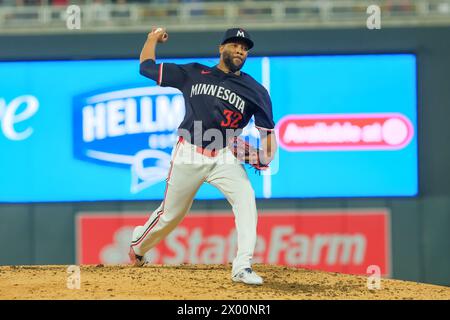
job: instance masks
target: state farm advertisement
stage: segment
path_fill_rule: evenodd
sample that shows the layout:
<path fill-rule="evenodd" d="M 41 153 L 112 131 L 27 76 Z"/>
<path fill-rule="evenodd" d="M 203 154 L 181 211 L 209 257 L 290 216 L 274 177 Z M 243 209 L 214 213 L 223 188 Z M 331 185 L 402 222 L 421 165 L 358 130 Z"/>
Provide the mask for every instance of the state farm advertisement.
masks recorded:
<path fill-rule="evenodd" d="M 253 263 L 274 264 L 352 274 L 366 274 L 368 265 L 376 265 L 380 267 L 382 275 L 389 276 L 391 272 L 389 213 L 387 209 L 366 210 L 322 210 L 300 211 L 260 211 L 258 223 L 258 236 Z M 190 212 L 179 226 L 154 248 L 145 255 L 148 262 L 155 264 L 226 264 L 232 261 L 237 251 L 237 240 L 232 211 L 212 212 Z M 77 264 L 128 264 L 128 253 L 132 232 L 135 226 L 144 224 L 149 216 L 136 213 L 78 213 L 77 218 Z"/>

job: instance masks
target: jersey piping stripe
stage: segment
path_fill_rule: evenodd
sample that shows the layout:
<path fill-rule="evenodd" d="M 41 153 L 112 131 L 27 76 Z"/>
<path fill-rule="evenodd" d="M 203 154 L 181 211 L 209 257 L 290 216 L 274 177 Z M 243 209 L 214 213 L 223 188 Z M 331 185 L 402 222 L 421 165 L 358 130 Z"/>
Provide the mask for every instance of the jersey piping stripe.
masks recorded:
<path fill-rule="evenodd" d="M 158 79 L 158 83 L 156 84 L 161 85 L 162 80 L 163 64 L 164 63 L 161 63 L 159 69 Z"/>
<path fill-rule="evenodd" d="M 273 131 L 276 129 L 270 129 L 257 126 L 254 126 L 258 129 L 268 131 Z"/>
<path fill-rule="evenodd" d="M 162 210 L 159 211 L 157 217 L 153 220 L 149 226 L 145 231 L 141 237 L 134 241 L 132 241 L 132 247 L 138 245 L 144 240 L 147 235 L 153 228 L 157 223 L 158 222 L 160 217 L 164 212 L 164 208 L 165 200 L 168 188 L 169 181 L 171 177 L 173 165 L 173 161 L 175 160 L 181 140 L 179 140 L 176 146 L 176 148 L 171 166 L 168 175 L 164 197 L 163 201 Z"/>
<path fill-rule="evenodd" d="M 162 214 L 162 210 L 160 210 L 157 215 L 157 216 L 152 222 L 144 233 L 137 239 L 133 241 L 132 242 L 132 246 L 135 246 L 139 244 L 148 233 L 156 224 L 159 219 L 160 215 Z"/>
<path fill-rule="evenodd" d="M 165 201 L 169 185 L 169 181 L 171 177 L 172 173 L 173 166 L 173 162 L 174 162 L 178 152 L 179 147 L 182 141 L 182 138 L 180 137 L 177 143 L 176 148 L 172 162 L 171 166 L 169 170 L 166 186 L 163 200 L 162 209 L 163 214 L 164 212 Z"/>

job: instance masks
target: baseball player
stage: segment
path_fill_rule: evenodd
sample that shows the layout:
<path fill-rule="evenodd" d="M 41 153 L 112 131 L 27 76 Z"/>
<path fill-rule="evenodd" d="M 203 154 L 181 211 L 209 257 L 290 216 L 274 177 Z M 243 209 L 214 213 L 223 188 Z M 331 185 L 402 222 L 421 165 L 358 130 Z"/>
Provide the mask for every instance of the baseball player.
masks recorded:
<path fill-rule="evenodd" d="M 134 266 L 141 266 L 145 263 L 144 255 L 174 229 L 182 220 L 191 207 L 194 197 L 201 185 L 205 182 L 217 187 L 231 204 L 235 219 L 238 246 L 237 255 L 233 261 L 231 279 L 236 282 L 257 285 L 263 284 L 262 278 L 253 271 L 251 265 L 257 237 L 257 211 L 254 192 L 244 167 L 240 160 L 249 163 L 251 159 L 255 168 L 265 168 L 274 157 L 277 147 L 272 110 L 271 100 L 267 90 L 249 75 L 241 71 L 249 51 L 254 45 L 247 31 L 237 28 L 227 30 L 219 47 L 220 61 L 216 66 L 210 67 L 197 63 L 182 64 L 166 63 L 156 63 L 155 51 L 157 43 L 162 43 L 169 40 L 165 28 L 154 28 L 148 35 L 140 56 L 140 73 L 144 76 L 156 81 L 159 86 L 177 88 L 182 92 L 185 102 L 186 111 L 184 119 L 177 130 L 179 138 L 172 152 L 172 159 L 162 203 L 150 216 L 144 226 L 138 226 L 134 229 L 129 254 L 131 262 Z M 231 137 L 237 137 L 253 115 L 260 134 L 260 148 L 247 152 L 237 158 L 229 143 Z"/>

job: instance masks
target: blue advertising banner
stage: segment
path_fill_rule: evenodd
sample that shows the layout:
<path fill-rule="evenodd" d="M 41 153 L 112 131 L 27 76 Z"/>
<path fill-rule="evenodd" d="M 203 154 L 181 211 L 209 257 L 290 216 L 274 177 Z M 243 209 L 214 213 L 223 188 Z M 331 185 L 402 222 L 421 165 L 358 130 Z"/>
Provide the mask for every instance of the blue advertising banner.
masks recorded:
<path fill-rule="evenodd" d="M 184 99 L 177 89 L 159 86 L 140 75 L 138 60 L 89 60 L 73 61 L 0 62 L 0 202 L 38 202 L 124 200 L 154 200 L 163 198 L 172 149 L 177 138 L 176 130 L 184 115 Z M 415 196 L 418 190 L 417 145 L 416 59 L 412 54 L 383 54 L 379 55 L 355 55 L 248 58 L 244 70 L 265 86 L 271 95 L 279 149 L 270 172 L 258 176 L 249 170 L 249 176 L 258 198 Z M 224 196 L 215 188 L 204 184 L 195 199 L 218 199 Z M 186 63 L 197 62 L 212 66 L 219 60 L 201 58 L 160 60 L 164 62 Z M 259 134 L 252 120 L 243 133 L 256 139 Z"/>

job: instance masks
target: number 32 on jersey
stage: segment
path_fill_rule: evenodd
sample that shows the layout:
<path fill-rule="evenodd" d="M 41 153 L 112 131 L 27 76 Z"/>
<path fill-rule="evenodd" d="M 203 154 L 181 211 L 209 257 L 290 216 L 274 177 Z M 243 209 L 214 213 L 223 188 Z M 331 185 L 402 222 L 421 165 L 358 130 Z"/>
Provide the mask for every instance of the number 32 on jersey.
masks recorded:
<path fill-rule="evenodd" d="M 221 126 L 224 127 L 236 129 L 238 127 L 240 120 L 242 120 L 243 117 L 241 113 L 226 109 L 226 110 L 223 111 L 224 116 L 227 118 L 221 122 Z"/>

